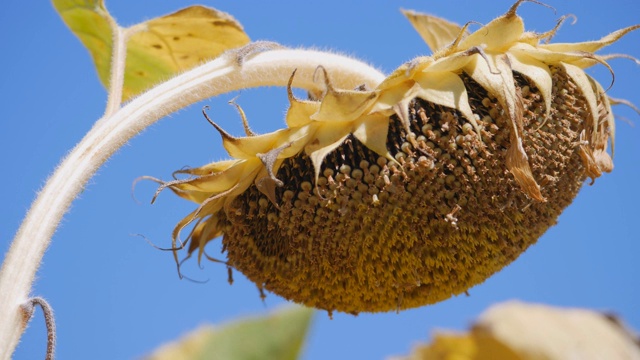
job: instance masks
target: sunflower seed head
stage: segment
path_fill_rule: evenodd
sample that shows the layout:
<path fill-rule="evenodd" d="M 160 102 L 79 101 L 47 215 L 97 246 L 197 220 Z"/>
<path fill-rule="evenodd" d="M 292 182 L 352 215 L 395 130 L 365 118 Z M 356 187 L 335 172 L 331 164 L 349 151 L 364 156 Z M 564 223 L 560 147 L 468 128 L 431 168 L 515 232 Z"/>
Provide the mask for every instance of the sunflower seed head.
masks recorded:
<path fill-rule="evenodd" d="M 470 35 L 465 28 L 410 11 L 407 16 L 436 53 L 432 56 L 418 58 L 394 71 L 377 89 L 341 90 L 332 85 L 328 69 L 320 68 L 317 77 L 325 83 L 326 93 L 316 101 L 297 100 L 289 90 L 290 107 L 286 117 L 287 128 L 272 133 L 238 138 L 221 131 L 224 146 L 234 160 L 210 164 L 201 168 L 182 171 L 195 177 L 162 185 L 201 206 L 176 226 L 174 240 L 185 225 L 197 222 L 188 239 L 189 255 L 197 249 L 200 255 L 208 242 L 221 234 L 229 265 L 239 270 L 261 288 L 316 308 L 354 313 L 397 310 L 438 302 L 466 291 L 510 263 L 543 234 L 571 202 L 587 177 L 594 179 L 614 167 L 607 150 L 610 138 L 613 152 L 614 123 L 609 101 L 602 86 L 583 72 L 583 68 L 599 63 L 607 65 L 604 57 L 593 53 L 638 27 L 629 27 L 589 43 L 541 44 L 541 40 L 551 38 L 557 29 L 539 35 L 524 31 L 524 23 L 516 13 L 520 1 L 505 14 Z"/>

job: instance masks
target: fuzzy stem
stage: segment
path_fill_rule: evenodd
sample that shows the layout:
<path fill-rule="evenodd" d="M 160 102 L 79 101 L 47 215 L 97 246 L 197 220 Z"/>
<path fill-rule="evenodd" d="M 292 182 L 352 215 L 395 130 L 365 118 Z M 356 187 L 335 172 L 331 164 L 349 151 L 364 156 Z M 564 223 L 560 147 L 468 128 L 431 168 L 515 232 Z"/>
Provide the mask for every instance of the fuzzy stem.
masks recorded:
<path fill-rule="evenodd" d="M 313 75 L 317 67 L 321 65 L 330 72 L 331 79 L 336 86 L 350 89 L 362 84 L 374 88 L 385 78 L 382 73 L 361 62 L 339 55 L 315 51 L 285 49 L 253 54 L 249 52 L 240 60 L 237 51 L 229 52 L 210 62 L 182 74 L 146 92 L 115 112 L 100 119 L 81 141 L 60 164 L 38 195 L 17 233 L 0 270 L 0 360 L 9 360 L 26 325 L 19 306 L 27 301 L 36 272 L 52 236 L 71 203 L 100 166 L 116 151 L 130 139 L 162 117 L 203 99 L 239 89 L 262 86 L 285 86 L 293 70 L 298 69 L 292 86 L 314 91 L 322 90 L 323 85 L 313 82 Z"/>
<path fill-rule="evenodd" d="M 120 107 L 122 102 L 122 98 L 126 60 L 127 45 L 125 32 L 126 30 L 117 25 L 113 19 L 109 16 L 113 33 L 112 38 L 113 47 L 111 56 L 110 77 L 108 89 L 109 89 L 107 104 L 105 111 L 104 117 L 107 117 L 116 112 Z"/>
<path fill-rule="evenodd" d="M 112 42 L 113 46 L 111 58 L 111 70 L 108 89 L 109 89 L 107 104 L 103 118 L 110 116 L 120 109 L 122 102 L 124 81 L 126 66 L 127 44 L 129 38 L 134 34 L 147 28 L 145 23 L 138 24 L 128 28 L 123 28 L 118 25 L 113 18 L 109 17 L 111 23 L 111 27 L 113 31 Z"/>

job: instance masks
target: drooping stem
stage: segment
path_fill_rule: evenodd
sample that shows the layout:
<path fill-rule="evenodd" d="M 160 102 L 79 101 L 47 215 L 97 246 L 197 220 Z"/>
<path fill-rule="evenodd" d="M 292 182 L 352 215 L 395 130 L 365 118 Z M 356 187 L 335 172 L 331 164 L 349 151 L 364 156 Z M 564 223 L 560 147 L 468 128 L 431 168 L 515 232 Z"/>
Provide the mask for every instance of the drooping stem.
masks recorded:
<path fill-rule="evenodd" d="M 139 96 L 123 107 L 99 120 L 90 131 L 60 164 L 37 197 L 22 223 L 6 256 L 0 272 L 0 359 L 10 359 L 13 352 L 26 325 L 20 310 L 20 305 L 27 301 L 35 275 L 47 247 L 59 223 L 74 199 L 100 166 L 116 151 L 130 139 L 162 117 L 203 99 L 239 89 L 263 86 L 286 86 L 291 73 L 297 68 L 293 86 L 313 91 L 320 91 L 324 85 L 313 82 L 313 75 L 319 64 L 328 70 L 334 85 L 344 88 L 353 88 L 364 83 L 371 88 L 375 87 L 385 78 L 382 73 L 359 61 L 339 55 L 315 51 L 282 49 L 255 54 L 248 52 L 244 61 L 238 63 L 237 52 L 227 53 L 212 61 L 178 76 Z"/>

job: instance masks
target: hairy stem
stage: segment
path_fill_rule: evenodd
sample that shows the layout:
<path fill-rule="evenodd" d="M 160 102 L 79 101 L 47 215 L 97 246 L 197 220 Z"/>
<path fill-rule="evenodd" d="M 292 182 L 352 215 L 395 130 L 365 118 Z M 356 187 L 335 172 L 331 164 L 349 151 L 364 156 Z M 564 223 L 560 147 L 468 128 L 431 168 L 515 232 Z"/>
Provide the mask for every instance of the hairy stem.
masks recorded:
<path fill-rule="evenodd" d="M 123 28 L 118 25 L 113 18 L 109 17 L 113 34 L 113 45 L 111 59 L 108 100 L 103 118 L 110 116 L 121 108 L 122 101 L 124 81 L 126 66 L 127 44 L 130 37 L 134 34 L 145 29 L 146 25 L 145 23 L 138 24 L 128 28 Z"/>
<path fill-rule="evenodd" d="M 120 27 L 113 18 L 109 17 L 113 34 L 112 39 L 113 48 L 112 49 L 111 60 L 108 98 L 104 116 L 107 117 L 114 113 L 120 108 L 122 101 L 122 96 L 124 80 L 124 75 L 126 60 L 127 43 L 126 38 L 126 30 Z"/>
<path fill-rule="evenodd" d="M 372 89 L 384 79 L 384 75 L 366 64 L 340 55 L 314 51 L 283 49 L 257 53 L 251 51 L 239 52 L 229 52 L 214 60 L 180 75 L 139 96 L 120 109 L 100 119 L 81 141 L 60 164 L 38 195 L 17 233 L 0 270 L 0 359 L 10 359 L 26 324 L 19 307 L 28 300 L 33 280 L 44 253 L 60 221 L 74 199 L 100 166 L 116 151 L 130 139 L 162 117 L 203 99 L 239 89 L 262 86 L 285 86 L 293 70 L 297 69 L 293 86 L 319 92 L 324 85 L 313 82 L 313 75 L 317 67 L 321 65 L 328 70 L 334 84 L 339 87 L 353 88 L 364 83 Z"/>

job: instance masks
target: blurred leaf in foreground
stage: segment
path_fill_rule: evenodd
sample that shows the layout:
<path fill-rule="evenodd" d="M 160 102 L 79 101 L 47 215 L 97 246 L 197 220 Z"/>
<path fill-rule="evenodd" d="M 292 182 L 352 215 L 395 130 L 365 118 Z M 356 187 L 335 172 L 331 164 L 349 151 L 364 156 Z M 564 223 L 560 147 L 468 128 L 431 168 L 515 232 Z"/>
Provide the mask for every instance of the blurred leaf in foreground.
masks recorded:
<path fill-rule="evenodd" d="M 247 44 L 250 40 L 239 23 L 230 15 L 214 9 L 202 6 L 191 6 L 171 14 L 156 18 L 137 25 L 128 42 L 123 97 L 125 101 L 139 94 L 151 86 L 169 78 L 175 74 L 191 68 L 207 60 L 217 57 L 224 51 Z M 102 83 L 108 88 L 113 44 L 113 27 L 117 25 L 106 9 L 102 0 L 53 0 L 54 6 L 68 26 L 90 52 Z"/>
<path fill-rule="evenodd" d="M 278 311 L 267 316 L 236 321 L 220 327 L 204 326 L 173 343 L 163 345 L 145 360 L 191 360 L 202 359 L 213 360 L 217 359 L 232 360 L 293 360 L 298 358 L 311 322 L 313 310 L 296 306 Z"/>
<path fill-rule="evenodd" d="M 576 359 L 588 360 L 593 359 L 640 359 L 640 340 L 616 318 L 598 312 L 582 309 L 563 309 L 542 305 L 509 302 L 493 306 L 481 315 L 479 320 L 473 325 L 468 333 L 450 333 L 440 332 L 435 335 L 431 344 L 416 347 L 411 355 L 403 360 L 433 359 L 452 360 L 553 360 Z"/>

